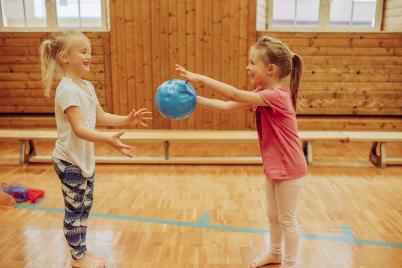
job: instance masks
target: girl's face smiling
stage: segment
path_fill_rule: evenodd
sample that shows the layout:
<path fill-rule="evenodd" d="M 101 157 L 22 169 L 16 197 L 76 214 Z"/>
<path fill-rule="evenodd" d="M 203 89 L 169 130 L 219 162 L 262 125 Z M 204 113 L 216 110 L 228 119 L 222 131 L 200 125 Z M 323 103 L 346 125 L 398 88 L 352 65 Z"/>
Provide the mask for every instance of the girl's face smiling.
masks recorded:
<path fill-rule="evenodd" d="M 251 79 L 251 82 L 254 87 L 265 86 L 269 80 L 270 76 L 270 72 L 269 68 L 265 65 L 261 58 L 260 51 L 256 49 L 251 49 L 249 57 L 249 63 L 247 67 L 246 68 Z"/>
<path fill-rule="evenodd" d="M 80 77 L 87 73 L 90 70 L 91 52 L 90 44 L 85 40 L 79 40 L 69 51 L 68 53 L 67 60 L 65 67 L 67 67 L 69 72 L 72 72 Z"/>

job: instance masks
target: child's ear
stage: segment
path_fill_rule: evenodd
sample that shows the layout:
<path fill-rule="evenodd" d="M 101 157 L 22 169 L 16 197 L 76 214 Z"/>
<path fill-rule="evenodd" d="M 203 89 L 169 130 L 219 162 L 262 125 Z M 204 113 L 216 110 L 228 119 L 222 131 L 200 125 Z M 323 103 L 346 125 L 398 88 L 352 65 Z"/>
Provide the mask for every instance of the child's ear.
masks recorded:
<path fill-rule="evenodd" d="M 63 51 L 62 50 L 59 54 L 59 60 L 61 64 L 67 64 L 69 60 L 68 55 L 68 54 Z"/>
<path fill-rule="evenodd" d="M 274 75 L 276 75 L 278 71 L 279 71 L 277 66 L 274 64 L 269 64 L 267 68 L 267 74 L 271 76 Z"/>
<path fill-rule="evenodd" d="M 270 77 L 271 76 L 274 74 L 275 70 L 274 71 L 275 65 L 271 64 L 270 63 L 267 67 L 267 73 Z"/>

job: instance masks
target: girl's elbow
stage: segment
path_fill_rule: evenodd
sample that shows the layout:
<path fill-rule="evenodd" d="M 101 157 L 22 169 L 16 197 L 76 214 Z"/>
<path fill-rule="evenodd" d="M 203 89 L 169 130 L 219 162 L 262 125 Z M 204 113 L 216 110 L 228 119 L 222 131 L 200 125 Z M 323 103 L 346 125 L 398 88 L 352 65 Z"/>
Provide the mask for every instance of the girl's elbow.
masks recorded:
<path fill-rule="evenodd" d="M 73 131 L 76 136 L 81 139 L 84 139 L 85 133 L 84 127 L 78 126 L 74 127 L 73 126 Z"/>
<path fill-rule="evenodd" d="M 221 108 L 220 111 L 224 113 L 225 113 L 229 112 L 233 110 L 233 107 L 230 106 L 229 103 L 224 103 L 226 104 L 220 107 Z"/>
<path fill-rule="evenodd" d="M 105 113 L 97 113 L 96 116 L 96 122 L 102 124 L 104 123 L 105 119 Z"/>
<path fill-rule="evenodd" d="M 228 99 L 231 101 L 237 102 L 241 102 L 241 96 L 238 92 L 234 92 L 228 96 Z"/>
<path fill-rule="evenodd" d="M 83 135 L 81 131 L 77 130 L 74 130 L 74 132 L 75 136 L 79 138 L 79 139 L 83 139 Z"/>

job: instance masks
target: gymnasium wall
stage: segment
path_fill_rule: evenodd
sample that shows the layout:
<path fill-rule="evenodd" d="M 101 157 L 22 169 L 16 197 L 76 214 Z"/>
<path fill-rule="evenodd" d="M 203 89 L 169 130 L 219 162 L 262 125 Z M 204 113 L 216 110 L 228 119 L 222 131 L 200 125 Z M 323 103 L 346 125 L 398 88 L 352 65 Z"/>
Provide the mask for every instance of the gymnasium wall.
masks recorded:
<path fill-rule="evenodd" d="M 383 15 L 384 17 L 382 26 L 385 31 L 401 32 L 402 30 L 402 1 L 400 0 L 385 0 L 384 7 L 384 11 Z"/>
<path fill-rule="evenodd" d="M 50 114 L 54 113 L 53 93 L 51 98 L 44 97 L 42 88 L 41 77 L 41 70 L 39 62 L 39 46 L 42 40 L 47 37 L 50 33 L 4 33 L 0 33 L 0 114 Z M 109 33 L 85 33 L 91 39 L 93 56 L 92 57 L 91 72 L 86 76 L 95 86 L 99 100 L 106 110 L 111 108 L 110 65 L 110 46 Z"/>
<path fill-rule="evenodd" d="M 305 69 L 300 91 L 300 100 L 298 109 L 300 129 L 402 129 L 402 33 L 290 33 L 278 32 L 272 33 L 256 32 L 256 5 L 261 1 L 235 0 L 171 0 L 167 1 L 152 0 L 110 1 L 111 33 L 89 33 L 94 49 L 92 71 L 86 78 L 93 81 L 104 109 L 119 114 L 127 114 L 131 108 L 147 107 L 155 113 L 151 129 L 251 129 L 255 127 L 252 112 L 240 111 L 224 114 L 198 109 L 187 121 L 168 121 L 158 114 L 152 101 L 156 88 L 166 79 L 178 78 L 173 68 L 175 63 L 183 64 L 191 70 L 203 73 L 243 89 L 250 89 L 246 71 L 248 49 L 262 33 L 275 36 L 288 43 L 292 49 L 304 57 Z M 41 93 L 39 60 L 37 56 L 40 40 L 46 37 L 47 33 L 0 33 L 0 114 L 0 126 L 20 125 L 39 126 L 54 126 L 52 101 L 44 98 Z M 37 117 L 25 117 L 15 122 L 11 114 L 41 114 Z M 209 97 L 217 97 L 201 87 L 197 93 Z"/>
<path fill-rule="evenodd" d="M 256 2 L 245 0 L 206 0 L 202 1 L 190 0 L 173 0 L 167 1 L 151 0 L 141 0 L 137 1 L 111 1 L 111 43 L 113 98 L 113 107 L 115 112 L 125 114 L 133 107 L 146 107 L 154 111 L 154 128 L 191 129 L 242 129 L 252 127 L 253 119 L 251 113 L 237 112 L 229 114 L 221 114 L 199 109 L 193 116 L 186 120 L 174 122 L 163 119 L 156 111 L 153 104 L 153 96 L 158 86 L 165 80 L 178 77 L 174 69 L 176 63 L 184 65 L 191 70 L 209 75 L 243 89 L 247 88 L 247 74 L 244 69 L 248 60 L 248 47 L 255 41 L 256 31 Z M 207 91 L 199 88 L 198 93 L 205 96 L 213 96 Z"/>

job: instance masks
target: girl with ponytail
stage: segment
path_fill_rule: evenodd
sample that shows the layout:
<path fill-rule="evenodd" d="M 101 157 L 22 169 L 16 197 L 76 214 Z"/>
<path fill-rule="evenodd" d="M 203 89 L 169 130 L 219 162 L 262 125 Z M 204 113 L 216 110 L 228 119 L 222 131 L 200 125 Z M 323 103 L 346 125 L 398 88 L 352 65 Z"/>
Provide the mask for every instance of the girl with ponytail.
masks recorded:
<path fill-rule="evenodd" d="M 64 224 L 63 228 L 65 237 L 69 246 L 72 258 L 71 263 L 73 267 L 105 267 L 104 260 L 87 249 L 86 244 L 87 223 L 93 200 L 94 175 L 95 171 L 94 142 L 104 142 L 110 144 L 123 154 L 131 157 L 130 146 L 122 143 L 120 139 L 124 132 L 102 132 L 95 129 L 97 123 L 107 126 L 147 125 L 145 121 L 150 113 L 145 109 L 133 110 L 128 116 L 119 116 L 104 112 L 100 105 L 93 84 L 82 78 L 89 71 L 91 59 L 91 50 L 90 41 L 85 35 L 78 31 L 71 30 L 55 34 L 42 42 L 40 49 L 40 58 L 44 91 L 45 96 L 50 97 L 52 84 L 55 80 L 59 81 L 55 93 L 55 114 L 58 136 L 52 155 L 53 166 L 60 180 L 65 205 Z"/>
<path fill-rule="evenodd" d="M 267 214 L 270 223 L 271 235 L 271 249 L 249 265 L 253 268 L 269 264 L 282 263 L 282 268 L 292 268 L 296 267 L 300 236 L 296 218 L 296 214 L 299 194 L 302 190 L 307 172 L 307 167 L 303 152 L 301 148 L 297 128 L 296 113 L 298 90 L 302 73 L 302 58 L 290 50 L 287 45 L 275 38 L 263 36 L 250 48 L 249 62 L 247 70 L 255 90 L 251 92 L 237 89 L 232 86 L 205 76 L 188 71 L 181 66 L 176 65 L 176 70 L 187 80 L 194 83 L 203 85 L 208 89 L 220 94 L 229 99 L 225 101 L 197 96 L 197 104 L 206 108 L 224 112 L 238 109 L 253 108 L 254 112 L 265 176 L 266 188 Z M 290 74 L 290 88 L 283 87 L 283 82 Z"/>

